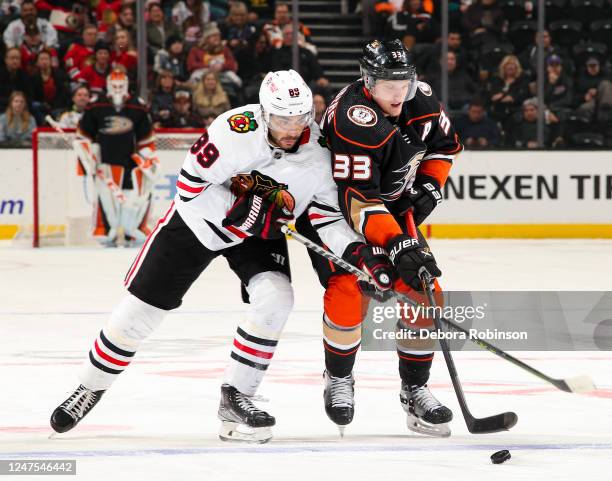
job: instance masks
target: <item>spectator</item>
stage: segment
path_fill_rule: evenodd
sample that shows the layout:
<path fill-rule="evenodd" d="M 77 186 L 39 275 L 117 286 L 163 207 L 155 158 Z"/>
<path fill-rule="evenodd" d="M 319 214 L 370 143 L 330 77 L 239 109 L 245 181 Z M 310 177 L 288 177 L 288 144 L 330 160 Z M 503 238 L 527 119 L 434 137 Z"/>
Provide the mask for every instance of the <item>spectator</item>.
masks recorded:
<path fill-rule="evenodd" d="M 329 82 L 323 75 L 322 69 L 315 55 L 309 50 L 303 47 L 299 47 L 300 74 L 309 85 L 324 88 L 328 86 Z M 271 70 L 287 70 L 292 68 L 292 46 L 293 28 L 291 24 L 288 24 L 283 27 L 283 46 L 273 53 L 271 64 Z"/>
<path fill-rule="evenodd" d="M 433 43 L 439 38 L 440 34 L 439 26 L 432 16 L 427 12 L 423 8 L 422 0 L 405 0 L 401 10 L 390 16 L 387 22 L 386 35 L 389 38 L 401 38 L 408 35 L 413 37 L 418 45 L 425 43 Z"/>
<path fill-rule="evenodd" d="M 522 105 L 522 115 L 515 117 L 510 128 L 507 129 L 507 146 L 513 148 L 520 148 L 533 149 L 538 148 L 537 135 L 538 103 L 536 98 L 531 98 L 524 101 Z M 548 126 L 544 125 L 544 146 L 548 145 L 550 135 Z"/>
<path fill-rule="evenodd" d="M 192 113 L 192 103 L 191 92 L 186 89 L 177 89 L 174 94 L 173 107 L 169 118 L 161 122 L 161 125 L 166 128 L 199 128 L 203 127 L 203 120 L 198 116 Z"/>
<path fill-rule="evenodd" d="M 4 114 L 0 115 L 0 145 L 7 147 L 27 147 L 31 146 L 31 136 L 36 124 L 35 120 L 28 110 L 26 98 L 23 92 L 19 91 L 14 91 L 10 96 L 7 109 Z"/>
<path fill-rule="evenodd" d="M 163 71 L 168 71 L 172 72 L 175 79 L 181 84 L 186 82 L 188 78 L 186 63 L 187 57 L 185 51 L 183 42 L 179 36 L 171 36 L 166 39 L 165 48 L 157 52 L 154 63 L 154 71 L 160 73 Z"/>
<path fill-rule="evenodd" d="M 612 82 L 609 80 L 603 80 L 598 85 L 593 95 L 588 95 L 589 100 L 585 102 L 579 107 L 578 111 L 586 114 L 591 121 L 598 123 L 608 138 L 612 138 Z"/>
<path fill-rule="evenodd" d="M 447 56 L 448 84 L 449 96 L 448 107 L 453 110 L 461 110 L 467 105 L 471 98 L 475 96 L 478 91 L 478 86 L 463 69 L 458 69 L 456 54 L 452 51 L 448 51 Z M 441 95 L 441 70 L 439 67 L 438 70 L 434 75 L 427 76 L 427 81 L 439 98 Z"/>
<path fill-rule="evenodd" d="M 486 116 L 485 103 L 479 99 L 473 99 L 470 103 L 466 114 L 464 114 L 457 119 L 454 124 L 458 134 L 461 140 L 466 147 L 470 149 L 478 149 L 495 148 L 499 146 L 500 142 L 500 132 L 497 123 Z"/>
<path fill-rule="evenodd" d="M 137 45 L 137 29 L 134 6 L 127 4 L 123 4 L 120 9 L 117 22 L 113 22 L 106 31 L 105 40 L 107 43 L 111 43 L 115 37 L 117 30 L 126 30 L 129 34 L 132 45 Z"/>
<path fill-rule="evenodd" d="M 36 65 L 38 54 L 45 49 L 52 57 L 52 67 L 58 67 L 59 63 L 56 50 L 50 47 L 46 47 L 43 42 L 38 27 L 34 24 L 28 24 L 26 27 L 22 45 L 20 47 L 22 68 L 28 76 L 32 76 L 36 71 Z"/>
<path fill-rule="evenodd" d="M 172 72 L 167 70 L 162 70 L 157 77 L 155 90 L 153 96 L 151 108 L 151 113 L 155 124 L 159 127 L 161 123 L 168 120 L 172 111 L 174 97 L 174 93 L 176 85 L 175 78 Z"/>
<path fill-rule="evenodd" d="M 72 105 L 69 109 L 62 112 L 57 116 L 58 122 L 62 128 L 66 129 L 75 128 L 77 127 L 80 120 L 87 105 L 89 104 L 91 95 L 88 87 L 84 85 L 80 85 L 74 90 L 72 96 Z"/>
<path fill-rule="evenodd" d="M 69 2 L 62 0 L 45 0 L 34 2 L 42 13 L 43 12 L 42 16 L 49 19 L 58 34 L 59 44 L 62 51 L 71 43 L 78 38 L 78 34 L 83 26 L 88 12 L 89 1 L 85 0 L 80 0 Z"/>
<path fill-rule="evenodd" d="M 158 3 L 150 3 L 148 9 L 149 19 L 146 26 L 147 30 L 147 43 L 153 55 L 165 46 L 166 39 L 170 37 L 180 37 L 181 33 L 179 28 L 171 22 L 165 20 L 164 13 L 160 4 Z"/>
<path fill-rule="evenodd" d="M 217 75 L 213 72 L 208 72 L 202 78 L 195 88 L 193 98 L 195 110 L 199 116 L 206 118 L 211 116 L 216 117 L 222 113 L 230 109 L 230 102 L 227 94 L 223 89 Z"/>
<path fill-rule="evenodd" d="M 53 110 L 66 108 L 69 104 L 70 100 L 69 79 L 64 70 L 52 67 L 52 59 L 51 55 L 48 51 L 44 50 L 38 54 L 36 65 L 38 72 L 32 77 L 32 111 L 35 115 L 37 120 L 41 126 L 44 122 L 44 117 L 52 112 Z"/>
<path fill-rule="evenodd" d="M 97 41 L 95 48 L 95 60 L 94 64 L 85 66 L 75 78 L 78 81 L 87 83 L 93 96 L 103 95 L 106 89 L 106 77 L 110 74 L 111 68 L 110 62 L 111 56 L 110 46 L 106 43 L 102 41 Z"/>
<path fill-rule="evenodd" d="M 313 96 L 313 102 L 314 110 L 315 118 L 314 116 L 315 123 L 320 124 L 325 112 L 327 106 L 325 98 L 322 94 L 316 93 Z"/>
<path fill-rule="evenodd" d="M 184 32 L 186 32 L 186 27 L 193 26 L 198 26 L 202 30 L 205 25 L 210 22 L 210 7 L 209 2 L 204 2 L 201 0 L 184 0 L 176 3 L 172 9 L 172 21 Z"/>
<path fill-rule="evenodd" d="M 497 0 L 477 0 L 473 3 L 471 3 L 464 13 L 462 21 L 464 27 L 470 37 L 471 48 L 479 49 L 484 43 L 495 43 L 500 41 L 504 24 L 504 16 L 502 10 L 497 4 Z"/>
<path fill-rule="evenodd" d="M 247 0 L 248 7 L 249 13 L 249 22 L 256 23 L 260 19 L 267 19 L 272 18 L 274 14 L 275 0 Z"/>
<path fill-rule="evenodd" d="M 292 19 L 290 14 L 289 5 L 286 3 L 277 3 L 275 8 L 274 19 L 270 22 L 264 25 L 263 30 L 268 37 L 268 40 L 273 49 L 280 49 L 284 44 L 283 28 L 288 25 L 292 25 Z M 315 55 L 317 54 L 316 47 L 310 43 L 310 37 L 311 33 L 309 29 L 300 23 L 299 26 L 299 32 L 302 38 L 300 42 L 301 46 L 310 50 Z"/>
<path fill-rule="evenodd" d="M 221 38 L 220 32 L 215 22 L 211 22 L 206 27 L 203 33 L 202 44 L 198 47 L 193 47 L 189 53 L 187 60 L 187 69 L 191 74 L 191 80 L 195 82 L 199 80 L 202 75 L 209 70 L 218 73 L 222 84 L 230 97 L 236 97 L 241 86 L 242 82 L 236 73 L 237 71 L 237 63 L 229 47 L 223 45 Z"/>
<path fill-rule="evenodd" d="M 41 18 L 37 18 L 37 10 L 32 0 L 24 0 L 21 6 L 21 11 L 20 18 L 13 21 L 9 24 L 3 34 L 4 42 L 7 48 L 18 47 L 23 43 L 23 38 L 25 34 L 25 29 L 27 25 L 36 25 L 41 33 L 43 43 L 49 47 L 58 47 L 58 36 L 56 31 L 49 21 Z"/>
<path fill-rule="evenodd" d="M 9 48 L 6 52 L 4 59 L 4 64 L 0 69 L 0 109 L 5 110 L 8 104 L 10 95 L 14 91 L 22 91 L 26 96 L 26 98 L 31 98 L 31 84 L 30 80 L 21 68 L 21 54 L 19 48 Z"/>
<path fill-rule="evenodd" d="M 455 53 L 456 57 L 457 68 L 467 71 L 470 74 L 474 73 L 470 69 L 471 63 L 469 53 L 462 43 L 462 37 L 460 31 L 450 31 L 447 38 L 448 42 L 448 51 Z M 429 77 L 439 71 L 439 61 L 442 51 L 441 42 L 437 42 L 426 52 L 417 58 L 417 65 L 418 71 L 423 73 Z"/>
<path fill-rule="evenodd" d="M 228 17 L 225 22 L 220 25 L 221 35 L 234 54 L 235 56 L 242 50 L 248 47 L 250 40 L 257 32 L 256 27 L 252 24 L 248 22 L 248 10 L 246 5 L 242 2 L 236 2 L 231 4 Z"/>
<path fill-rule="evenodd" d="M 105 40 L 110 41 L 112 38 L 112 34 L 109 34 L 109 29 L 120 21 L 119 15 L 120 17 L 123 2 L 120 0 L 99 0 L 97 3 L 93 12 L 100 32 Z"/>
<path fill-rule="evenodd" d="M 260 33 L 257 37 L 252 38 L 248 48 L 239 52 L 236 58 L 239 66 L 238 75 L 243 81 L 243 92 L 246 103 L 255 103 L 259 102 L 258 97 L 259 89 L 261 82 L 267 73 L 273 69 L 271 67 L 272 55 L 267 37 L 264 33 Z"/>
<path fill-rule="evenodd" d="M 568 111 L 572 103 L 572 92 L 573 86 L 571 78 L 564 72 L 561 58 L 556 55 L 552 55 L 547 60 L 547 69 L 544 98 L 545 104 L 549 107 L 550 111 L 554 112 L 557 117 L 564 111 Z"/>
<path fill-rule="evenodd" d="M 128 30 L 117 29 L 115 32 L 111 54 L 111 63 L 112 67 L 122 66 L 126 71 L 132 81 L 135 80 L 137 65 L 137 52 L 134 47 L 130 36 Z"/>
<path fill-rule="evenodd" d="M 491 106 L 491 112 L 494 118 L 501 121 L 509 119 L 520 107 L 528 95 L 528 83 L 522 72 L 520 64 L 516 56 L 512 55 L 506 55 L 499 64 L 498 76 L 494 76 L 491 80 L 489 87 Z"/>
<path fill-rule="evenodd" d="M 539 33 L 536 32 L 533 45 L 527 48 L 521 57 L 521 64 L 529 77 L 534 78 L 537 70 L 537 52 Z M 552 43 L 552 39 L 548 30 L 544 30 L 542 37 L 545 58 L 555 55 L 559 56 L 567 66 L 569 64 L 569 58 L 565 57 L 560 47 Z"/>
<path fill-rule="evenodd" d="M 97 40 L 98 30 L 95 25 L 89 24 L 84 27 L 81 40 L 71 44 L 64 57 L 64 64 L 67 69 L 67 73 L 73 81 L 82 69 L 86 66 L 94 63 L 95 59 L 95 45 Z"/>
<path fill-rule="evenodd" d="M 587 59 L 584 69 L 579 72 L 577 79 L 575 91 L 575 105 L 580 105 L 586 102 L 589 102 L 595 98 L 597 93 L 597 89 L 602 81 L 606 80 L 607 78 L 602 71 L 600 62 L 597 57 L 591 57 Z"/>

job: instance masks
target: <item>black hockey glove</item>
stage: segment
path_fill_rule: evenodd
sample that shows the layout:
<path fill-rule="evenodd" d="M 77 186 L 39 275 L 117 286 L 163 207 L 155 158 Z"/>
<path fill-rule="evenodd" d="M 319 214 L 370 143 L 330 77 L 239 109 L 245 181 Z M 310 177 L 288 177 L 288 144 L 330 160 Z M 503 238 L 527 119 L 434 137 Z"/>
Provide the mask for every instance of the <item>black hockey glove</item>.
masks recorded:
<path fill-rule="evenodd" d="M 263 198 L 258 195 L 250 195 L 247 193 L 237 198 L 231 209 L 227 212 L 226 217 L 222 222 L 223 227 L 232 226 L 242 231 L 264 239 L 277 239 L 282 238 L 284 234 L 281 232 L 279 221 L 284 222 L 292 220 L 294 216 L 287 207 L 280 206 L 272 199 Z"/>
<path fill-rule="evenodd" d="M 424 175 L 420 175 L 416 177 L 411 188 L 405 191 L 402 195 L 393 205 L 392 209 L 394 214 L 402 217 L 408 209 L 413 208 L 414 223 L 418 226 L 428 217 L 437 205 L 441 203 L 443 199 L 440 185 L 436 179 L 430 176 Z"/>
<path fill-rule="evenodd" d="M 364 281 L 358 281 L 358 287 L 363 294 L 383 302 L 392 296 L 392 288 L 395 275 L 393 267 L 386 252 L 382 248 L 373 246 L 360 242 L 354 242 L 347 247 L 343 255 L 343 259 L 367 273 L 373 278 L 375 285 Z"/>
<path fill-rule="evenodd" d="M 427 247 L 423 247 L 418 240 L 405 234 L 401 234 L 394 237 L 388 244 L 387 249 L 390 258 L 400 278 L 413 289 L 420 292 L 423 290 L 418 274 L 421 267 L 425 267 L 429 273 L 434 277 L 438 277 L 442 274 L 437 265 L 434 257 Z"/>

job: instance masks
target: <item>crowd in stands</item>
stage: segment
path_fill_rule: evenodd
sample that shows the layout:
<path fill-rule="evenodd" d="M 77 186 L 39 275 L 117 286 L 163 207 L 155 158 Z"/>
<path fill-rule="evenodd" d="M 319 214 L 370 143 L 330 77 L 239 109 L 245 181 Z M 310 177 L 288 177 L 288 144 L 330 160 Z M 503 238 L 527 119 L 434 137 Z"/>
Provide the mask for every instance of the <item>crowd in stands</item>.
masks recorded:
<path fill-rule="evenodd" d="M 537 68 L 537 42 L 541 42 L 544 50 L 545 73 L 544 92 L 545 118 L 544 141 L 548 148 L 585 147 L 612 147 L 612 92 L 610 54 L 612 47 L 612 2 L 601 0 L 546 0 L 545 29 L 540 39 L 537 33 L 537 2 L 529 0 L 449 0 L 449 24 L 447 65 L 449 94 L 447 106 L 462 140 L 468 148 L 537 148 L 538 107 L 536 78 Z M 441 22 L 438 2 L 430 0 L 393 0 L 375 2 L 375 35 L 399 39 L 415 53 L 419 78 L 429 83 L 440 97 Z"/>
<path fill-rule="evenodd" d="M 290 5 L 272 0 L 233 1 L 229 0 L 147 0 L 145 4 L 149 103 L 155 127 L 168 128 L 201 128 L 207 126 L 221 113 L 235 106 L 258 101 L 259 84 L 268 71 L 292 68 L 291 43 L 293 32 Z M 3 38 L 0 54 L 4 61 L 0 68 L 0 125 L 0 146 L 29 146 L 34 127 L 46 125 L 46 116 L 51 115 L 65 128 L 75 128 L 85 107 L 105 93 L 107 75 L 115 68 L 122 68 L 128 73 L 132 93 L 136 93 L 138 60 L 135 0 L 85 0 L 70 2 L 59 0 L 0 0 L 0 30 Z M 319 106 L 320 116 L 331 93 L 306 26 L 300 24 L 299 40 L 302 75 L 318 93 L 324 107 Z"/>
<path fill-rule="evenodd" d="M 541 42 L 545 51 L 545 143 L 547 147 L 612 146 L 612 85 L 610 75 L 611 23 L 612 2 L 604 0 L 547 0 L 546 32 L 536 39 L 536 7 L 532 0 L 449 0 L 450 27 L 447 59 L 449 98 L 447 107 L 467 148 L 532 148 L 537 147 L 536 42 Z M 132 92 L 136 92 L 137 56 L 136 0 L 0 0 L 0 59 L 0 142 L 0 146 L 28 146 L 33 127 L 44 125 L 49 114 L 65 128 L 75 127 L 85 106 L 105 93 L 106 77 L 113 68 L 123 68 L 130 78 Z M 208 126 L 220 112 L 239 105 L 257 102 L 259 85 L 267 71 L 291 68 L 293 28 L 290 5 L 279 0 L 145 0 L 149 102 L 155 126 L 173 128 Z M 414 52 L 420 80 L 427 81 L 439 96 L 441 87 L 441 37 L 439 2 L 428 0 L 385 0 L 375 2 L 374 37 L 399 38 Z M 300 72 L 315 92 L 315 108 L 319 119 L 334 92 L 320 64 L 308 25 L 298 24 Z M 359 2 L 348 2 L 353 9 Z"/>

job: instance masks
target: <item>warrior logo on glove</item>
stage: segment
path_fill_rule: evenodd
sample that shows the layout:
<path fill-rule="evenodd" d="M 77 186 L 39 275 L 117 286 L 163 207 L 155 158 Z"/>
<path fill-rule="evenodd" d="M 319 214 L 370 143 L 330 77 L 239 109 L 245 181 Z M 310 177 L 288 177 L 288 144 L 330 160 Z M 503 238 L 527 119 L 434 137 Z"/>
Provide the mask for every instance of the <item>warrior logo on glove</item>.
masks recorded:
<path fill-rule="evenodd" d="M 279 183 L 272 178 L 254 169 L 250 174 L 238 174 L 231 179 L 230 191 L 238 198 L 246 193 L 250 193 L 257 195 L 274 203 L 279 207 L 285 210 L 287 214 L 291 214 L 295 207 L 295 199 L 288 190 L 288 185 L 283 183 Z"/>

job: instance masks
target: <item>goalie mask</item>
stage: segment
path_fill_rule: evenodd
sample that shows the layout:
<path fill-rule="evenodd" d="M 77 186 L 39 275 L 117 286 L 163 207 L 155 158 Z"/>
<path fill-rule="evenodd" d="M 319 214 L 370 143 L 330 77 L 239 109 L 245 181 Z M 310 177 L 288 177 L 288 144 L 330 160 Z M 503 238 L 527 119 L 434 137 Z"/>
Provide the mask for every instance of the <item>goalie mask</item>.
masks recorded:
<path fill-rule="evenodd" d="M 314 117 L 314 110 L 312 92 L 299 74 L 293 70 L 269 72 L 264 79 L 260 88 L 259 96 L 265 128 L 269 131 L 273 139 L 278 142 L 275 134 L 288 135 L 292 139 L 291 135 L 301 135 L 302 131 L 311 123 Z M 285 149 L 286 145 L 279 145 Z"/>
<path fill-rule="evenodd" d="M 125 100 L 129 95 L 129 81 L 127 75 L 123 70 L 115 69 L 107 76 L 107 94 L 116 108 L 120 108 L 124 104 Z"/>
<path fill-rule="evenodd" d="M 399 92 L 406 102 L 410 100 L 416 95 L 417 83 L 416 70 L 412 53 L 404 46 L 399 39 L 389 41 L 373 40 L 364 47 L 363 54 L 359 61 L 362 78 L 367 89 L 376 97 L 385 101 L 390 101 L 397 99 Z"/>

